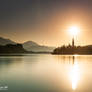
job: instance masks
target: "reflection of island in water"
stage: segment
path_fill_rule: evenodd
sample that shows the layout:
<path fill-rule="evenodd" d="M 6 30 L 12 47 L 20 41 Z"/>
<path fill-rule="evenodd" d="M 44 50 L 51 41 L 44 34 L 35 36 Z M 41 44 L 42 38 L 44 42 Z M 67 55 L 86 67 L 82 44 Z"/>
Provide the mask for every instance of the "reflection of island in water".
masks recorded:
<path fill-rule="evenodd" d="M 80 69 L 79 62 L 81 62 L 80 56 L 74 55 L 62 55 L 64 56 L 58 55 L 60 56 L 55 56 L 57 57 L 59 61 L 62 61 L 59 63 L 63 63 L 65 65 L 69 64 L 69 66 L 68 73 L 66 74 L 68 74 L 67 77 L 68 78 L 69 78 L 71 84 L 72 90 L 76 90 L 78 87 L 80 80 L 79 82 L 81 75 L 80 77 L 80 72 L 81 70 Z M 84 59 L 84 55 L 82 58 Z M 68 67 L 68 66 L 67 65 L 67 67 Z"/>
<path fill-rule="evenodd" d="M 56 57 L 57 60 L 58 58 L 58 62 L 64 64 L 74 65 L 76 62 L 78 58 L 80 62 L 80 57 L 77 55 L 59 55 L 54 57 Z"/>
<path fill-rule="evenodd" d="M 78 61 L 76 61 L 77 57 L 76 56 L 72 56 L 72 59 L 73 65 L 70 72 L 70 76 L 72 87 L 73 90 L 76 90 L 80 79 L 80 68 L 78 64 Z"/>
<path fill-rule="evenodd" d="M 67 55 L 71 54 L 75 54 L 88 55 L 92 54 L 92 45 L 84 46 L 75 46 L 74 43 L 74 38 L 72 41 L 72 45 L 68 44 L 70 45 L 66 46 L 65 45 L 61 47 L 56 48 L 52 53 L 53 54 L 57 54 L 66 55 L 67 53 Z"/>

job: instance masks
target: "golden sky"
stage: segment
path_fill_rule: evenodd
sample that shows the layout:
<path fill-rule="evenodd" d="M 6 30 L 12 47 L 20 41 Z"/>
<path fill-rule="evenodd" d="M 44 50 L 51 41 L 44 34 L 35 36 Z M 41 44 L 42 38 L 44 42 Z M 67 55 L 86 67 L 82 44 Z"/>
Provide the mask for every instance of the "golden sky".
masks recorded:
<path fill-rule="evenodd" d="M 30 0 L 13 0 L 15 1 L 10 0 L 6 1 L 0 1 L 0 10 L 1 8 L 0 15 L 0 36 L 2 37 L 9 38 L 17 42 L 23 42 L 31 40 L 36 42 L 42 45 L 54 46 L 58 46 L 71 43 L 72 36 L 70 35 L 69 31 L 69 27 L 74 26 L 78 27 L 80 30 L 80 31 L 76 37 L 75 36 L 76 45 L 85 45 L 92 44 L 91 36 L 92 32 L 92 1 L 90 0 L 36 0 L 38 1 Z"/>

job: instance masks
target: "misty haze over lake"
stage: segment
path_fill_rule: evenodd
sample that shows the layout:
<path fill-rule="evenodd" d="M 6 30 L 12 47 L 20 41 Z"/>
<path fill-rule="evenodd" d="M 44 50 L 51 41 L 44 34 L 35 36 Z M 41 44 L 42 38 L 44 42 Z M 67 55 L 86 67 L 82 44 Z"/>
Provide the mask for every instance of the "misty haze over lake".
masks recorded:
<path fill-rule="evenodd" d="M 5 85 L 9 86 L 7 92 L 74 92 L 72 91 L 79 92 L 92 92 L 92 86 L 91 88 L 92 80 L 92 75 L 91 71 L 92 65 L 92 56 L 86 56 L 88 55 L 83 56 L 79 56 L 75 55 L 74 56 L 70 55 L 65 55 L 67 56 L 61 55 L 63 56 L 59 55 L 42 54 L 24 54 L 20 55 L 6 56 L 1 56 L 0 59 L 0 85 L 4 86 Z"/>

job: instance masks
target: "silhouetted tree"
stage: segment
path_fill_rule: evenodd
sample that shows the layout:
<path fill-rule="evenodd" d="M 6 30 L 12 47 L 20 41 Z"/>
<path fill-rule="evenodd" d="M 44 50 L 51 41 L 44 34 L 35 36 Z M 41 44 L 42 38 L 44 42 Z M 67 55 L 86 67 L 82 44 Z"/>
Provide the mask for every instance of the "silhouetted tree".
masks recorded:
<path fill-rule="evenodd" d="M 76 46 L 72 47 L 71 45 L 66 46 L 64 45 L 61 47 L 59 47 L 54 50 L 52 54 L 92 54 L 92 45 L 86 46 Z"/>

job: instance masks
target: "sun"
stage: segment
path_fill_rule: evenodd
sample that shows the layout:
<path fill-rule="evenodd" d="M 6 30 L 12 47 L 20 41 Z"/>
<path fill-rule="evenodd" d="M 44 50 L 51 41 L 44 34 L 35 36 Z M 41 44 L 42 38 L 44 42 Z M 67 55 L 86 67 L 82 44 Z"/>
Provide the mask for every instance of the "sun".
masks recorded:
<path fill-rule="evenodd" d="M 70 34 L 73 36 L 74 36 L 78 35 L 79 31 L 79 28 L 76 26 L 71 26 L 69 29 Z"/>

